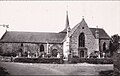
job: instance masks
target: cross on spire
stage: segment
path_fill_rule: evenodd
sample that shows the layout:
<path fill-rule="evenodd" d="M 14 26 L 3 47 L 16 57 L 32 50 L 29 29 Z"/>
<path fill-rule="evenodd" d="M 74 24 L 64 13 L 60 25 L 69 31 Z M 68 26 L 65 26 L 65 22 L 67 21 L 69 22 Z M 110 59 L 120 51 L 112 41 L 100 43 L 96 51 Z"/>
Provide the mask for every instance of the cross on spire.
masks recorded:
<path fill-rule="evenodd" d="M 84 16 L 81 17 L 84 18 Z"/>

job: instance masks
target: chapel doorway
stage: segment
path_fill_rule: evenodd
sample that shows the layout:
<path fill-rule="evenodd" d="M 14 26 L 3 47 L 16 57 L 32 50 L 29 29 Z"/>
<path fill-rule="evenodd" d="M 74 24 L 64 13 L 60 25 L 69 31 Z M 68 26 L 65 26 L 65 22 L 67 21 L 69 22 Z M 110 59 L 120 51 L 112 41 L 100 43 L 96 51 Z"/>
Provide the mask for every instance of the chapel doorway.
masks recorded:
<path fill-rule="evenodd" d="M 82 51 L 84 50 L 80 51 L 80 57 L 83 58 L 84 56 L 84 51 Z"/>
<path fill-rule="evenodd" d="M 44 52 L 44 45 L 42 43 L 40 46 L 40 52 Z"/>
<path fill-rule="evenodd" d="M 57 49 L 53 49 L 52 51 L 52 55 L 53 57 L 57 57 L 58 52 Z"/>

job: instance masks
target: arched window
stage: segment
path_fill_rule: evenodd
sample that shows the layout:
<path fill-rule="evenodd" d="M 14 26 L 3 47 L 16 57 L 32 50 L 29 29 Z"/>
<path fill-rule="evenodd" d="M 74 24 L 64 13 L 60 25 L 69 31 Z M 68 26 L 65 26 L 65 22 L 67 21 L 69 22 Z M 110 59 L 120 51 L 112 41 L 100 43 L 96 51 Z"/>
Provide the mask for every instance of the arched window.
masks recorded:
<path fill-rule="evenodd" d="M 104 41 L 103 46 L 103 52 L 106 52 L 106 43 Z"/>
<path fill-rule="evenodd" d="M 79 36 L 79 45 L 78 43 L 79 47 L 85 47 L 85 38 L 84 33 L 81 33 Z"/>
<path fill-rule="evenodd" d="M 42 43 L 40 46 L 40 52 L 43 52 L 44 50 L 44 45 Z"/>
<path fill-rule="evenodd" d="M 53 57 L 57 57 L 58 51 L 57 53 L 57 49 L 53 49 L 52 51 L 52 55 Z"/>
<path fill-rule="evenodd" d="M 21 47 L 23 47 L 23 43 L 21 43 Z"/>

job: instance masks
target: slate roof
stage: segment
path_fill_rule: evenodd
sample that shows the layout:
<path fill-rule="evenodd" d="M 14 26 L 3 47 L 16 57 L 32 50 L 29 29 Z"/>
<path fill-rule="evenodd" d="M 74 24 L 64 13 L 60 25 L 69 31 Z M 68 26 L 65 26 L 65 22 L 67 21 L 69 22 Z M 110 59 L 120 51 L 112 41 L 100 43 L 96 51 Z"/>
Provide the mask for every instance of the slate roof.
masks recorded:
<path fill-rule="evenodd" d="M 62 31 L 58 33 L 67 33 L 67 28 L 66 28 Z"/>
<path fill-rule="evenodd" d="M 11 31 L 6 31 L 6 32 L 0 40 L 0 42 L 29 42 L 32 43 L 30 42 L 41 43 L 48 43 L 46 42 L 51 43 L 62 43 L 62 42 L 64 39 L 67 33 L 66 34 L 67 28 L 69 25 L 68 18 L 67 21 L 66 28 L 62 31 L 58 33 L 54 33 L 40 32 L 25 32 Z M 110 39 L 110 38 L 106 32 L 105 33 L 104 29 L 100 28 L 97 28 L 99 33 L 99 38 L 102 39 L 102 38 L 106 39 Z M 71 28 L 70 37 L 78 27 L 78 26 L 82 25 L 86 25 L 87 24 L 84 19 L 84 17 L 80 23 L 79 23 L 74 27 L 73 28 L 72 30 Z M 90 28 L 91 31 L 95 38 L 95 34 L 96 28 Z"/>
<path fill-rule="evenodd" d="M 97 28 L 99 34 L 99 38 L 102 39 L 102 38 L 106 39 L 110 39 L 109 35 L 105 32 L 105 30 L 101 28 Z M 95 38 L 95 34 L 96 28 L 90 28 L 91 31 Z"/>
<path fill-rule="evenodd" d="M 23 32 L 11 31 L 7 31 L 3 36 L 0 41 L 1 42 L 27 42 L 42 43 L 48 43 L 46 42 L 51 43 L 62 43 L 62 42 L 64 39 L 66 35 L 66 33 L 53 33 L 39 32 Z M 100 40 L 102 38 L 106 39 L 110 39 L 110 38 L 104 30 L 105 29 L 99 28 L 98 27 L 99 35 Z M 94 36 L 95 36 L 95 32 L 96 28 L 90 28 L 91 31 Z M 73 33 L 73 30 L 76 28 L 73 28 L 72 31 Z"/>
<path fill-rule="evenodd" d="M 99 33 L 99 39 L 103 39 L 101 38 L 106 39 L 110 39 L 109 35 L 105 32 L 105 30 L 101 28 L 97 28 Z M 84 19 L 83 17 L 82 21 L 72 28 L 72 29 L 70 33 L 70 37 L 78 27 L 78 26 L 83 25 L 87 25 L 87 24 Z M 94 36 L 95 38 L 95 34 L 96 28 L 89 28 Z"/>
<path fill-rule="evenodd" d="M 64 38 L 65 38 L 66 34 L 64 33 L 53 33 L 39 32 L 23 32 L 11 31 L 7 31 L 3 36 L 1 40 L 0 41 L 1 42 L 32 42 L 41 43 L 45 43 L 49 42 L 50 43 L 61 43 Z"/>

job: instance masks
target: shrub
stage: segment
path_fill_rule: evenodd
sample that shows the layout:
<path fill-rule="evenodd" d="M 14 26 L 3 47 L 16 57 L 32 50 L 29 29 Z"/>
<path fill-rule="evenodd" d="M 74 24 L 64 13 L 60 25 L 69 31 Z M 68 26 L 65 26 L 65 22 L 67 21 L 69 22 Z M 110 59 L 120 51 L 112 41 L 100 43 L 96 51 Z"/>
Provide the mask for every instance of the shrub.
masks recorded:
<path fill-rule="evenodd" d="M 96 58 L 72 58 L 71 61 L 71 63 L 84 63 L 84 62 L 92 64 L 113 64 L 113 60 L 110 58 L 104 58 L 100 59 Z"/>
<path fill-rule="evenodd" d="M 23 57 L 25 58 L 21 57 L 23 58 L 16 58 L 15 57 L 14 62 L 18 62 L 29 63 L 59 63 L 57 64 L 63 63 L 63 60 L 59 58 L 27 58 Z"/>
<path fill-rule="evenodd" d="M 73 58 L 80 58 L 77 56 L 73 56 Z"/>
<path fill-rule="evenodd" d="M 101 71 L 99 72 L 99 76 L 115 76 L 113 74 L 113 70 L 107 70 L 105 71 Z M 117 76 L 118 76 L 118 75 L 117 74 Z"/>

